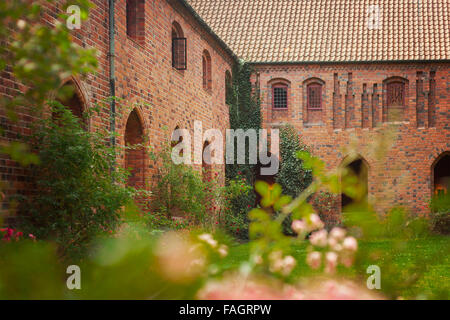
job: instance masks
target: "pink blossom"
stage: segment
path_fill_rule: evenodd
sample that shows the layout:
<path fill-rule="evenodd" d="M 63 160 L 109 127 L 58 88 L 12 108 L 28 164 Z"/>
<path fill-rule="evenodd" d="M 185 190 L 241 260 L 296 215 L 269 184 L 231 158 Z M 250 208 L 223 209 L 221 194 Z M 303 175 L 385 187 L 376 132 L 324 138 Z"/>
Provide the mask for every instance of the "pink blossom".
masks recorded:
<path fill-rule="evenodd" d="M 314 232 L 310 237 L 310 239 L 309 239 L 312 245 L 320 247 L 325 247 L 327 244 L 327 231 L 324 229 L 322 229 L 322 230 Z"/>
<path fill-rule="evenodd" d="M 311 231 L 314 230 L 321 229 L 324 227 L 324 223 L 321 221 L 320 217 L 316 214 L 312 214 L 309 216 Z"/>
<path fill-rule="evenodd" d="M 312 269 L 316 269 L 320 267 L 321 261 L 321 253 L 317 251 L 312 251 L 314 252 L 309 252 L 307 256 L 307 263 Z"/>
<path fill-rule="evenodd" d="M 307 227 L 305 222 L 302 220 L 294 220 L 292 223 L 291 227 L 293 231 L 300 235 L 306 232 L 307 231 Z"/>
<path fill-rule="evenodd" d="M 338 241 L 343 240 L 346 234 L 346 231 L 342 228 L 338 227 L 334 227 L 330 232 L 330 237 L 332 237 L 336 239 Z"/>

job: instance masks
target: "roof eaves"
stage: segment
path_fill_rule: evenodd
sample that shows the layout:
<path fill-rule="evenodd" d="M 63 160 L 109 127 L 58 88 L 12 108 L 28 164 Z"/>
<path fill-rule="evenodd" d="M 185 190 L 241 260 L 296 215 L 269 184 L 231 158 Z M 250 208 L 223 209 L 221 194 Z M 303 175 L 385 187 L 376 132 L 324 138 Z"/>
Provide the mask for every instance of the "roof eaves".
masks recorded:
<path fill-rule="evenodd" d="M 250 64 L 255 65 L 282 65 L 305 64 L 353 64 L 370 63 L 368 64 L 377 63 L 427 63 L 431 62 L 442 63 L 450 63 L 450 59 L 421 60 L 417 59 L 418 60 L 370 60 L 348 61 L 343 60 L 329 61 L 252 61 L 246 61 Z"/>
<path fill-rule="evenodd" d="M 239 58 L 222 39 L 213 31 L 210 27 L 200 16 L 190 4 L 185 0 L 178 0 L 192 15 L 207 32 L 216 40 L 219 44 L 233 59 L 236 63 L 238 63 L 240 59 Z"/>

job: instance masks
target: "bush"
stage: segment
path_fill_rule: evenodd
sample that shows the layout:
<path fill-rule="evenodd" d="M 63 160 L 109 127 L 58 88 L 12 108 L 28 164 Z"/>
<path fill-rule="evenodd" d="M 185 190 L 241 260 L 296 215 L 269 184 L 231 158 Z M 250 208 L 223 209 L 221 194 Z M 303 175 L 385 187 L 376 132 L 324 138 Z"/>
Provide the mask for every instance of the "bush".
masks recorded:
<path fill-rule="evenodd" d="M 312 183 L 312 175 L 311 171 L 304 168 L 303 161 L 296 156 L 299 151 L 307 151 L 306 146 L 302 144 L 295 129 L 291 126 L 287 125 L 280 129 L 280 168 L 276 180 L 282 187 L 284 194 L 288 195 L 292 197 L 296 197 Z"/>
<path fill-rule="evenodd" d="M 228 234 L 232 235 L 240 239 L 244 240 L 248 239 L 248 229 L 249 223 L 248 212 L 253 208 L 255 201 L 255 197 L 253 187 L 247 183 L 245 178 L 239 174 L 235 179 L 230 180 L 224 188 L 223 206 L 224 210 L 224 217 L 221 222 L 222 226 Z"/>
<path fill-rule="evenodd" d="M 115 159 L 115 151 L 105 144 L 108 138 L 106 134 L 86 132 L 81 126 L 79 119 L 59 103 L 54 103 L 52 109 L 54 117 L 40 122 L 34 130 L 30 143 L 37 151 L 41 164 L 32 168 L 31 172 L 36 189 L 36 194 L 25 198 L 21 207 L 22 218 L 20 222 L 24 230 L 35 235 L 38 239 L 48 239 L 58 243 L 61 255 L 76 257 L 83 255 L 96 235 L 112 233 L 120 221 L 121 208 L 131 200 L 132 190 L 122 187 L 125 181 L 126 174 L 119 169 L 111 170 Z"/>
<path fill-rule="evenodd" d="M 329 192 L 319 192 L 314 194 L 311 199 L 311 203 L 321 219 L 325 224 L 326 229 L 330 230 L 332 227 L 337 226 L 341 224 L 340 217 L 338 210 L 339 205 L 338 196 Z"/>
<path fill-rule="evenodd" d="M 154 191 L 154 199 L 152 207 L 152 211 L 157 212 L 171 220 L 174 217 L 184 218 L 191 223 L 205 227 L 211 226 L 215 216 L 209 214 L 217 209 L 216 203 L 220 192 L 216 184 L 217 175 L 210 181 L 205 181 L 200 173 L 196 171 L 190 166 L 183 164 L 176 164 L 172 161 L 170 144 L 168 143 L 159 154 L 153 154 L 153 159 L 159 163 L 157 182 Z"/>
<path fill-rule="evenodd" d="M 443 234 L 450 234 L 450 195 L 445 194 L 443 195 L 437 196 L 433 198 L 430 205 L 432 214 L 431 217 L 433 228 L 435 232 Z"/>

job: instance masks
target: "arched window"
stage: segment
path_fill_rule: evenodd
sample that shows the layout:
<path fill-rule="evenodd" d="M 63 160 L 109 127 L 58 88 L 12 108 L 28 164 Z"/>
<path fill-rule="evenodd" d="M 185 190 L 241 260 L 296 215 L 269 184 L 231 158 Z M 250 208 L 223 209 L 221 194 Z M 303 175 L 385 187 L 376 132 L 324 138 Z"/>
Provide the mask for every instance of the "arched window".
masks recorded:
<path fill-rule="evenodd" d="M 127 36 L 142 45 L 144 44 L 145 40 L 145 0 L 126 0 L 126 28 Z"/>
<path fill-rule="evenodd" d="M 307 106 L 308 110 L 321 110 L 322 108 L 322 84 L 318 83 L 309 83 L 307 87 Z"/>
<path fill-rule="evenodd" d="M 171 37 L 172 43 L 172 65 L 175 69 L 180 70 L 187 70 L 187 54 L 186 39 L 184 35 L 183 31 L 181 27 L 178 23 L 174 21 L 172 25 Z"/>
<path fill-rule="evenodd" d="M 202 70 L 203 88 L 207 90 L 211 90 L 212 88 L 211 64 L 211 57 L 208 51 L 204 49 L 202 57 Z"/>
<path fill-rule="evenodd" d="M 144 178 L 145 170 L 145 150 L 143 145 L 144 141 L 143 137 L 144 131 L 143 125 L 136 109 L 134 109 L 130 114 L 126 124 L 125 139 L 126 150 L 125 153 L 125 168 L 130 171 L 130 175 L 128 178 L 127 185 L 132 187 L 141 189 L 145 187 L 145 176 Z"/>
<path fill-rule="evenodd" d="M 85 129 L 87 128 L 86 120 L 84 116 L 85 107 L 83 101 L 82 96 L 77 86 L 74 81 L 70 80 L 64 84 L 58 93 L 59 96 L 55 99 L 60 103 L 66 107 L 71 111 L 73 115 L 80 119 L 80 122 Z M 53 118 L 56 119 L 58 118 L 58 114 L 53 114 Z"/>
<path fill-rule="evenodd" d="M 304 123 L 311 124 L 319 124 L 323 122 L 323 117 L 325 94 L 325 82 L 319 78 L 309 78 L 303 82 L 304 93 L 303 98 L 304 103 L 303 104 Z"/>
<path fill-rule="evenodd" d="M 231 103 L 232 91 L 232 77 L 230 71 L 227 70 L 225 73 L 225 100 L 226 104 L 230 104 Z"/>
<path fill-rule="evenodd" d="M 407 80 L 403 78 L 399 77 L 392 77 L 384 80 L 385 92 L 385 107 L 383 111 L 384 121 L 401 121 L 404 119 L 404 115 L 406 107 L 407 84 Z"/>
<path fill-rule="evenodd" d="M 207 182 L 211 182 L 212 176 L 212 169 L 211 165 L 212 159 L 212 154 L 209 152 L 205 152 L 205 150 L 210 144 L 210 142 L 206 141 L 205 141 L 203 145 L 202 154 L 202 175 L 203 181 Z"/>

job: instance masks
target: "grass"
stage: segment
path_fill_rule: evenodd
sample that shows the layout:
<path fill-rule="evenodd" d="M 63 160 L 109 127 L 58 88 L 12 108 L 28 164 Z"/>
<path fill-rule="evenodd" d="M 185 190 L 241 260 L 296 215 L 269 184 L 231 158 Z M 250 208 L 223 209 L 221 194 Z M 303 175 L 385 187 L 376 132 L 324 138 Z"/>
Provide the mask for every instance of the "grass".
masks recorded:
<path fill-rule="evenodd" d="M 353 267 L 349 268 L 339 267 L 339 275 L 355 279 L 364 284 L 369 274 L 365 273 L 368 266 L 374 264 L 381 267 L 381 291 L 390 298 L 402 297 L 409 298 L 450 299 L 450 238 L 444 236 L 411 240 L 394 239 L 372 240 L 360 240 L 357 258 Z M 294 244 L 291 249 L 291 253 L 299 262 L 292 274 L 292 278 L 305 277 L 321 274 L 320 272 L 312 270 L 306 265 L 307 244 Z M 237 267 L 249 257 L 249 244 L 238 244 L 230 248 L 230 253 L 225 262 L 225 267 L 231 269 Z"/>

